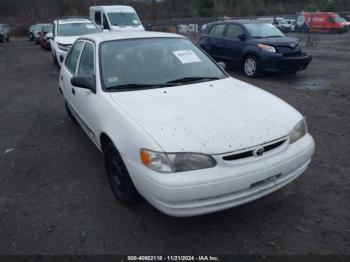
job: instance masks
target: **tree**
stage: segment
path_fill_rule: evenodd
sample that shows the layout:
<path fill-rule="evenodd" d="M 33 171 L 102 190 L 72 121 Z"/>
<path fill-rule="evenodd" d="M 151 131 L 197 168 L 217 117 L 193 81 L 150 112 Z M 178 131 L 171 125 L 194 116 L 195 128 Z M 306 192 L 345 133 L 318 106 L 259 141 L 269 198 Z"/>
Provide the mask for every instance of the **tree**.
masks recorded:
<path fill-rule="evenodd" d="M 215 13 L 215 7 L 216 9 L 215 1 L 213 0 L 201 0 L 200 3 L 199 8 L 199 12 L 200 16 L 205 17 L 210 17 L 214 15 Z"/>

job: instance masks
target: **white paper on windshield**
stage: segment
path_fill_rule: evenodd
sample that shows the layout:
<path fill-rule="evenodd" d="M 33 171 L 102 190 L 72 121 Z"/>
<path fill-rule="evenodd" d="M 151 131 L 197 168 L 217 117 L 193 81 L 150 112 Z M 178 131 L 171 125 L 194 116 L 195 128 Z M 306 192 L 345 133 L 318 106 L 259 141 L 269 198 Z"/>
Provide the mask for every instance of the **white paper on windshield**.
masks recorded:
<path fill-rule="evenodd" d="M 85 26 L 89 29 L 95 29 L 95 26 L 93 25 L 87 25 Z"/>
<path fill-rule="evenodd" d="M 138 20 L 133 20 L 133 22 L 134 24 L 138 24 Z"/>
<path fill-rule="evenodd" d="M 200 58 L 191 50 L 179 50 L 177 51 L 173 51 L 174 54 L 179 60 L 182 64 L 195 63 L 201 62 Z"/>

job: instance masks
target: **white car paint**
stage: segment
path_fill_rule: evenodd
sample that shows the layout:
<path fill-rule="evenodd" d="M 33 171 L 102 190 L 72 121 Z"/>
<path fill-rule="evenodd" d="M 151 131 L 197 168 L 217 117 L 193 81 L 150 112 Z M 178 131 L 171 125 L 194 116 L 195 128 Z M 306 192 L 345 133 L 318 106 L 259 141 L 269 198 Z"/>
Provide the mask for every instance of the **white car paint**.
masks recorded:
<path fill-rule="evenodd" d="M 96 94 L 88 90 L 74 87 L 69 81 L 73 75 L 64 65 L 61 70 L 60 85 L 65 99 L 69 104 L 81 126 L 101 151 L 101 134 L 107 134 L 120 153 L 135 186 L 141 195 L 156 208 L 171 216 L 195 216 L 218 211 L 249 202 L 277 190 L 286 185 L 301 175 L 310 163 L 314 152 L 315 144 L 310 134 L 306 134 L 292 145 L 289 141 L 289 134 L 298 123 L 303 120 L 303 116 L 288 104 L 263 90 L 230 77 L 220 80 L 167 88 L 127 92 L 106 92 L 102 90 L 100 78 L 99 52 L 95 49 Z M 218 164 L 213 168 L 177 173 L 160 173 L 152 170 L 141 163 L 139 151 L 144 148 L 159 152 L 192 152 L 209 154 Z M 91 41 L 97 50 L 102 42 L 112 40 L 171 37 L 180 38 L 184 37 L 172 34 L 148 32 L 136 32 L 122 33 L 89 34 L 77 41 Z M 282 145 L 260 157 L 254 156 L 233 161 L 223 160 L 225 156 L 256 149 L 276 142 L 283 141 Z M 76 91 L 75 95 L 71 94 L 73 87 Z M 252 186 L 263 182 L 260 186 Z"/>

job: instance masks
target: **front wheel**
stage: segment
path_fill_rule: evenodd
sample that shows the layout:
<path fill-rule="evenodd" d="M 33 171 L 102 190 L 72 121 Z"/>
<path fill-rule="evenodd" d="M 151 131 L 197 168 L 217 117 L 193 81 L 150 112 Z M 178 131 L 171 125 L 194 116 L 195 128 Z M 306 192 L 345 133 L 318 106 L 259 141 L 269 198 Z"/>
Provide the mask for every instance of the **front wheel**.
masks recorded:
<path fill-rule="evenodd" d="M 260 75 L 260 68 L 258 59 L 254 56 L 248 56 L 244 59 L 243 66 L 243 70 L 246 76 L 252 78 L 256 77 Z"/>
<path fill-rule="evenodd" d="M 111 188 L 113 193 L 118 200 L 126 206 L 130 206 L 136 204 L 140 200 L 140 196 L 135 187 L 130 177 L 126 167 L 119 153 L 115 147 L 111 142 L 105 147 L 104 151 L 104 155 L 105 167 L 108 177 Z"/>
<path fill-rule="evenodd" d="M 329 32 L 332 34 L 338 34 L 341 32 L 337 29 L 333 29 Z"/>

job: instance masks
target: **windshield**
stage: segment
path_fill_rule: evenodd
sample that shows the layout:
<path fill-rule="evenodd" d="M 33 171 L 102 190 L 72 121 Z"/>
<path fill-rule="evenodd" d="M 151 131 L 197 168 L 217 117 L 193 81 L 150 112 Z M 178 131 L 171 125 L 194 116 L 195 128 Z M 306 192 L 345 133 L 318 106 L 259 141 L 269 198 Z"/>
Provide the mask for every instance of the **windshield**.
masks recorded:
<path fill-rule="evenodd" d="M 51 26 L 48 24 L 37 24 L 36 26 L 35 24 L 34 31 L 39 32 L 41 32 L 42 28 L 46 26 Z"/>
<path fill-rule="evenodd" d="M 277 21 L 281 24 L 288 24 L 287 20 L 283 18 L 278 18 Z"/>
<path fill-rule="evenodd" d="M 250 24 L 245 24 L 245 26 L 251 37 L 255 38 L 259 38 L 278 37 L 284 37 L 284 34 L 278 29 L 273 25 L 266 23 L 254 23 Z"/>
<path fill-rule="evenodd" d="M 97 33 L 101 31 L 92 23 L 86 22 L 88 23 L 75 23 L 59 24 L 57 31 L 57 35 L 60 36 L 66 37 L 73 36 L 78 36 L 88 34 Z"/>
<path fill-rule="evenodd" d="M 333 18 L 335 18 L 335 22 L 340 23 L 344 22 L 343 19 L 344 18 L 342 18 L 338 15 L 337 15 Z"/>
<path fill-rule="evenodd" d="M 209 81 L 209 78 L 216 79 L 226 78 L 226 76 L 212 60 L 190 41 L 186 39 L 178 38 L 152 38 L 148 39 L 139 39 L 112 41 L 102 43 L 100 49 L 100 62 L 102 69 L 102 82 L 105 88 L 116 91 L 121 90 L 124 85 L 133 85 L 129 88 L 132 90 L 132 86 L 136 89 L 136 85 L 150 85 L 159 86 L 170 82 L 175 85 L 194 82 Z"/>
<path fill-rule="evenodd" d="M 139 26 L 140 24 L 139 19 L 135 13 L 108 13 L 108 17 L 112 26 Z"/>

